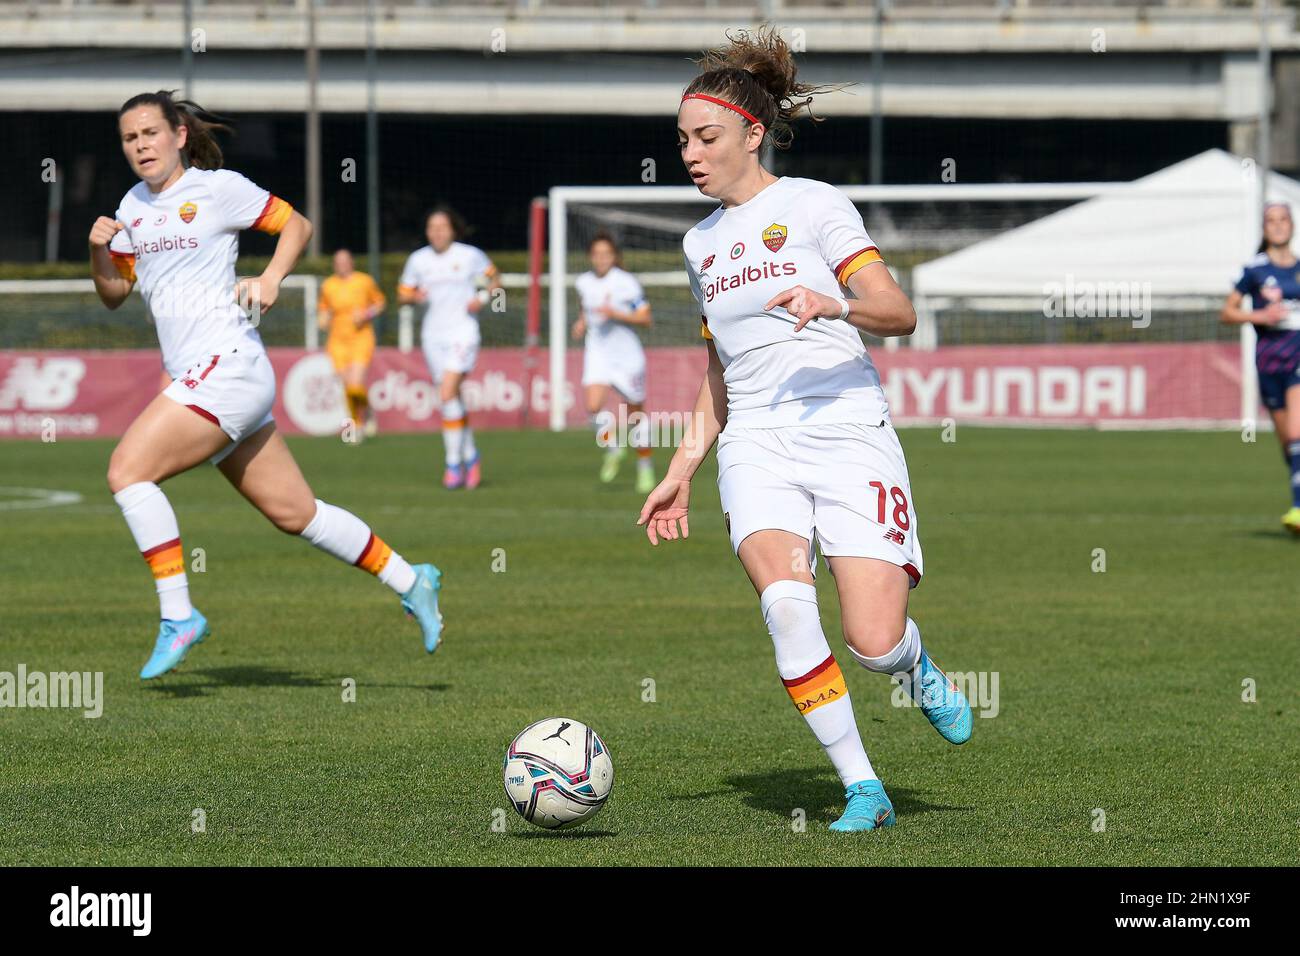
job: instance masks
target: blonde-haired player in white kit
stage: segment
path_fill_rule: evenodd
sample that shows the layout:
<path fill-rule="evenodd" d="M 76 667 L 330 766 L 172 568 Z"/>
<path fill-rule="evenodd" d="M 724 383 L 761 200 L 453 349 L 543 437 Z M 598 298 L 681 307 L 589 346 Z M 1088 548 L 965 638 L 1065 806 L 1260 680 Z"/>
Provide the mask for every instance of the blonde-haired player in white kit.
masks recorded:
<path fill-rule="evenodd" d="M 612 237 L 601 231 L 589 242 L 588 253 L 592 268 L 574 281 L 581 313 L 572 330 L 574 339 L 585 339 L 583 381 L 588 416 L 596 430 L 597 443 L 606 449 L 600 473 L 601 482 L 613 482 L 626 451 L 621 436 L 616 435 L 606 412 L 602 414 L 611 387 L 618 391 L 627 403 L 626 420 L 637 416 L 628 439 L 638 452 L 636 490 L 645 495 L 655 484 L 648 418 L 643 415 L 646 390 L 646 357 L 634 327 L 649 327 L 652 322 L 651 308 L 637 279 L 621 268 L 619 248 Z"/>
<path fill-rule="evenodd" d="M 256 328 L 245 315 L 241 301 L 262 312 L 271 307 L 312 232 L 311 224 L 284 202 L 236 172 L 221 169 L 222 156 L 212 132 L 226 128 L 194 104 L 162 91 L 137 95 L 121 106 L 118 119 L 121 147 L 139 182 L 124 196 L 114 218 L 98 217 L 89 235 L 91 270 L 97 293 L 108 308 L 116 309 L 138 285 L 156 327 L 170 384 L 134 420 L 112 453 L 106 478 L 137 545 L 154 574 L 162 619 L 155 647 L 140 676 L 148 680 L 172 670 L 209 632 L 208 621 L 191 603 L 176 515 L 158 483 L 211 460 L 236 489 L 282 531 L 301 536 L 323 551 L 374 574 L 400 596 L 403 608 L 419 620 L 428 652 L 438 646 L 442 623 L 437 602 L 440 572 L 430 564 L 411 566 L 350 512 L 315 498 L 270 415 L 275 397 L 275 376 Z M 273 257 L 260 278 L 235 281 L 239 231 L 251 228 L 280 236 Z"/>
<path fill-rule="evenodd" d="M 474 369 L 480 343 L 478 314 L 498 285 L 496 268 L 482 250 L 457 240 L 466 233 L 465 223 L 451 207 L 439 204 L 425 218 L 427 244 L 409 256 L 399 280 L 399 302 L 426 305 L 421 327 L 421 345 L 434 383 L 439 386 L 445 458 L 444 488 L 477 488 L 481 480 L 481 464 L 460 389 L 465 376 Z"/>
<path fill-rule="evenodd" d="M 951 743 L 962 744 L 971 734 L 971 710 L 957 687 L 929 660 L 916 625 L 907 615 L 909 590 L 921 580 L 922 560 L 907 469 L 875 368 L 862 343 L 859 330 L 879 336 L 907 335 L 915 328 L 915 310 L 890 275 L 853 205 L 834 188 L 818 181 L 773 176 L 758 160 L 765 139 L 788 145 L 791 120 L 820 89 L 795 82 L 794 58 L 774 31 L 737 35 L 726 48 L 707 54 L 678 107 L 678 135 L 682 158 L 697 189 L 721 205 L 687 234 L 683 244 L 688 273 L 702 310 L 709 361 L 691 421 L 665 478 L 647 498 L 639 518 L 652 544 L 687 536 L 691 478 L 717 439 L 719 491 L 733 546 L 758 595 L 783 684 L 842 778 L 848 805 L 832 831 L 870 830 L 895 824 L 895 812 L 863 748 L 844 680 L 821 628 L 811 570 L 815 566 L 814 535 L 831 569 L 840 599 L 844 636 L 852 656 L 867 669 L 898 677 L 937 730 Z"/>

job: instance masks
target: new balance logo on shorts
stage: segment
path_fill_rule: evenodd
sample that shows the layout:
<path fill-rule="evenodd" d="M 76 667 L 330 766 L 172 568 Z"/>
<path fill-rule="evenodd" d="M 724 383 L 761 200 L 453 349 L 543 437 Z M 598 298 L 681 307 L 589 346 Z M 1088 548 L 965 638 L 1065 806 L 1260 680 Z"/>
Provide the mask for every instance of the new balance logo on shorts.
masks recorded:
<path fill-rule="evenodd" d="M 904 533 L 897 529 L 889 529 L 884 533 L 883 537 L 888 540 L 900 545 L 905 544 L 905 537 Z"/>

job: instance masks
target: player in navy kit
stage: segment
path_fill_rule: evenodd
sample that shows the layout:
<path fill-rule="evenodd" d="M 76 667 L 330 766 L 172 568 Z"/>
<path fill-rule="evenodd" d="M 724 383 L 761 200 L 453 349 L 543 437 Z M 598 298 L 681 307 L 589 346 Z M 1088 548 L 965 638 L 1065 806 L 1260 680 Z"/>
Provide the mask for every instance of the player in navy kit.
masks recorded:
<path fill-rule="evenodd" d="M 1252 323 L 1257 333 L 1256 362 L 1261 400 L 1271 415 L 1290 473 L 1292 505 L 1281 521 L 1292 534 L 1300 535 L 1300 264 L 1290 247 L 1294 227 L 1290 206 L 1283 202 L 1271 202 L 1265 207 L 1263 234 L 1259 253 L 1246 264 L 1221 312 L 1222 321 L 1233 324 Z M 1242 309 L 1242 299 L 1248 295 L 1252 309 Z"/>

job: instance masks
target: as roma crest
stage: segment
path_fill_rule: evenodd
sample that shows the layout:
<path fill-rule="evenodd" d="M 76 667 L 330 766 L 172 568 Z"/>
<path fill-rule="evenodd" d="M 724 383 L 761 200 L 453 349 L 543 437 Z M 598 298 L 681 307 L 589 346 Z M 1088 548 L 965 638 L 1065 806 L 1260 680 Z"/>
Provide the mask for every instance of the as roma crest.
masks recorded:
<path fill-rule="evenodd" d="M 779 251 L 783 246 L 786 241 L 788 234 L 787 228 L 784 225 L 773 223 L 766 228 L 762 234 L 762 240 L 764 244 L 770 251 L 775 252 Z"/>
<path fill-rule="evenodd" d="M 181 219 L 187 224 L 191 222 L 195 217 L 197 213 L 197 206 L 192 202 L 186 202 L 180 208 L 178 212 Z"/>

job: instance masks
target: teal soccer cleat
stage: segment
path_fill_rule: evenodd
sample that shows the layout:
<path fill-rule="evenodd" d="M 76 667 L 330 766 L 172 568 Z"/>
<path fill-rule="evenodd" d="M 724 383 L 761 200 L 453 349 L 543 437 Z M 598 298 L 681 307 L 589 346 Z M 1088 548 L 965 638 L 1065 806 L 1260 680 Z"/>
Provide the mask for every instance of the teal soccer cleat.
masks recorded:
<path fill-rule="evenodd" d="M 920 684 L 919 706 L 934 728 L 949 742 L 955 745 L 963 744 L 970 739 L 972 728 L 972 711 L 966 698 L 949 677 L 935 665 L 923 649 L 916 670 Z"/>
<path fill-rule="evenodd" d="M 206 619 L 196 608 L 188 619 L 178 621 L 165 619 L 161 621 L 160 628 L 153 653 L 140 672 L 140 678 L 146 680 L 158 677 L 172 670 L 181 663 L 192 646 L 202 642 L 210 632 Z"/>
<path fill-rule="evenodd" d="M 883 788 L 881 781 L 873 779 L 860 781 L 847 787 L 845 793 L 848 802 L 842 817 L 830 824 L 829 829 L 836 832 L 853 832 L 873 830 L 896 825 L 896 815 L 893 807 Z"/>
<path fill-rule="evenodd" d="M 443 619 L 438 607 L 441 573 L 434 565 L 425 563 L 413 566 L 416 576 L 416 580 L 411 589 L 402 596 L 401 603 L 404 610 L 417 620 L 423 633 L 425 650 L 429 653 L 436 651 L 439 645 Z"/>

